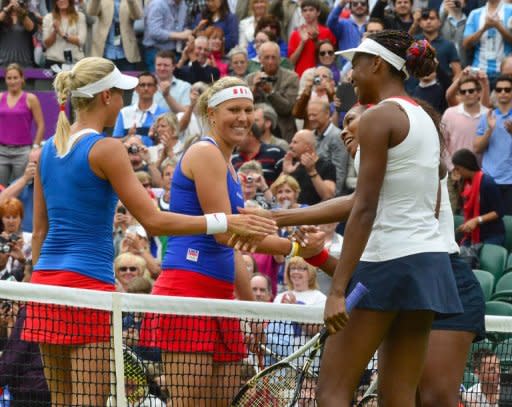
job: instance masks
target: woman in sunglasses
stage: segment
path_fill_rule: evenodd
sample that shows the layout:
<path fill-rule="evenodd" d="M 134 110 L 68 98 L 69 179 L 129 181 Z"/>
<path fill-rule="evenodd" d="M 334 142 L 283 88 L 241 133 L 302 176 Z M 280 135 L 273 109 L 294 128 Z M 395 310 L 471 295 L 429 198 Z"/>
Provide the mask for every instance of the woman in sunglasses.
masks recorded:
<path fill-rule="evenodd" d="M 324 66 L 329 68 L 332 72 L 335 83 L 338 83 L 340 79 L 340 71 L 338 68 L 336 59 L 334 46 L 332 44 L 329 40 L 323 40 L 318 42 L 316 50 L 316 54 L 317 66 Z"/>
<path fill-rule="evenodd" d="M 116 282 L 116 291 L 127 292 L 130 282 L 137 277 L 142 277 L 146 269 L 146 261 L 140 256 L 127 252 L 117 256 L 114 263 Z"/>

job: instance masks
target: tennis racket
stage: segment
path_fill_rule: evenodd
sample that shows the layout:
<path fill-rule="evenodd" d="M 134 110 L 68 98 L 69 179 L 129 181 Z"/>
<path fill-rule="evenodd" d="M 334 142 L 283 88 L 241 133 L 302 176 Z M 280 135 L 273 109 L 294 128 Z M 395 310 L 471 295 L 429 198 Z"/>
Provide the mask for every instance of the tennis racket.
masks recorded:
<path fill-rule="evenodd" d="M 245 383 L 233 400 L 231 404 L 232 407 L 257 407 L 261 406 L 270 407 L 293 407 L 299 398 L 304 380 L 311 373 L 310 368 L 318 352 L 322 347 L 329 334 L 325 326 L 318 333 L 299 349 L 277 363 L 264 369 Z M 346 306 L 347 312 L 350 312 L 359 301 L 368 291 L 363 284 L 358 283 L 346 299 Z M 308 352 L 309 353 L 301 368 L 297 368 L 299 359 Z"/>
<path fill-rule="evenodd" d="M 123 355 L 125 379 L 126 397 L 129 406 L 139 405 L 138 403 L 149 395 L 149 386 L 147 369 L 144 363 L 140 357 L 128 347 L 124 345 L 123 350 Z"/>

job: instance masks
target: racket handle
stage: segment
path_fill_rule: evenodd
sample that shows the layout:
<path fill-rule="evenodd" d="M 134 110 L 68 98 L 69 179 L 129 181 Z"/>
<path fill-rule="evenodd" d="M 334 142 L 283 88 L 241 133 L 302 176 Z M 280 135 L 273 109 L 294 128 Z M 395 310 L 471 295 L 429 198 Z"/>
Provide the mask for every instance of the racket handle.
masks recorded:
<path fill-rule="evenodd" d="M 349 314 L 352 310 L 357 304 L 360 300 L 363 297 L 367 294 L 369 290 L 361 283 L 359 281 L 354 288 L 349 294 L 346 299 L 346 310 Z"/>

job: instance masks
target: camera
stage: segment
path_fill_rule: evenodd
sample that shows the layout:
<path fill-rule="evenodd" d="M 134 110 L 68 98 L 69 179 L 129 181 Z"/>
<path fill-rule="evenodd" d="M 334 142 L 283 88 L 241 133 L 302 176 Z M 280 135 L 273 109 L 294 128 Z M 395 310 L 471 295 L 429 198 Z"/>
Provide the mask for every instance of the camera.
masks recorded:
<path fill-rule="evenodd" d="M 126 214 L 127 212 L 126 208 L 122 206 L 119 206 L 116 211 L 117 213 L 122 214 Z"/>
<path fill-rule="evenodd" d="M 139 146 L 136 144 L 131 144 L 127 149 L 129 154 L 137 154 L 140 150 Z"/>
<path fill-rule="evenodd" d="M 321 83 L 322 79 L 320 76 L 316 75 L 315 77 L 314 75 L 313 84 L 315 85 L 319 85 Z"/>
<path fill-rule="evenodd" d="M 422 9 L 421 12 L 421 19 L 423 19 L 424 20 L 429 18 L 430 14 L 430 10 L 428 9 Z"/>
<path fill-rule="evenodd" d="M 254 177 L 250 175 L 249 174 L 246 178 L 246 182 L 249 183 L 251 183 L 255 181 L 255 177 Z"/>
<path fill-rule="evenodd" d="M 13 243 L 14 243 L 20 239 L 20 238 L 16 233 L 12 233 L 6 238 L 0 235 L 0 253 L 2 253 L 6 254 L 11 252 Z"/>
<path fill-rule="evenodd" d="M 261 83 L 262 83 L 266 82 L 271 83 L 271 84 L 276 82 L 277 80 L 278 79 L 268 76 L 264 76 L 260 78 Z"/>
<path fill-rule="evenodd" d="M 64 56 L 64 60 L 66 64 L 71 64 L 73 63 L 72 50 L 70 49 L 65 49 L 63 52 Z"/>
<path fill-rule="evenodd" d="M 456 0 L 454 2 L 454 7 L 457 8 L 462 8 L 462 5 L 460 1 Z"/>

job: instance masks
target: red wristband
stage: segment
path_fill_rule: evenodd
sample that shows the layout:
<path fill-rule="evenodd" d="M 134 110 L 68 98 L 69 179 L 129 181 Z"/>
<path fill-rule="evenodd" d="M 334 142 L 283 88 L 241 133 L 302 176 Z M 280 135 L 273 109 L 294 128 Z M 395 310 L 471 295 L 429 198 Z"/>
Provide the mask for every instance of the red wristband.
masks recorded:
<path fill-rule="evenodd" d="M 315 267 L 319 267 L 323 265 L 327 261 L 329 257 L 329 253 L 327 249 L 323 249 L 320 253 L 312 257 L 304 259 L 306 262 Z"/>

